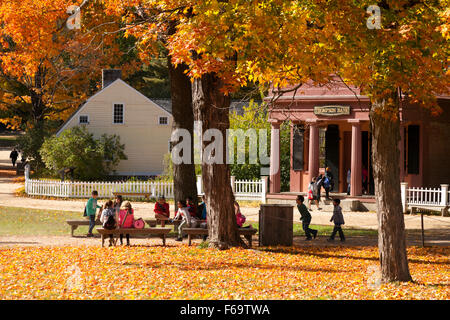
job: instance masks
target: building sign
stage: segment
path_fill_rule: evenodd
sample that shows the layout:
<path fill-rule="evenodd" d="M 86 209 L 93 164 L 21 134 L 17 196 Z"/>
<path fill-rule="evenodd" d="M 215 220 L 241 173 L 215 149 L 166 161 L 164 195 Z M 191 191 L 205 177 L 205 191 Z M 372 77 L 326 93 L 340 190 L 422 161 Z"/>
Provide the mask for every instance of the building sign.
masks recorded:
<path fill-rule="evenodd" d="M 330 106 L 314 106 L 314 115 L 330 116 L 334 116 L 349 115 L 350 113 L 350 106 L 328 105 Z"/>

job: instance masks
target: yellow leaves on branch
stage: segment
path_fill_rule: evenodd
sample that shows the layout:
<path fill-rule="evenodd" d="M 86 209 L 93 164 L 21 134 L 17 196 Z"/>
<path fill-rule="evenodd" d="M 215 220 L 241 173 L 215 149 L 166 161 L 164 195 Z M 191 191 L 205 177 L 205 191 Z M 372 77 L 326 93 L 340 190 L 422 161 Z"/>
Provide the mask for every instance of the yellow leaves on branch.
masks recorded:
<path fill-rule="evenodd" d="M 0 249 L 0 299 L 218 299 L 315 299 L 319 298 L 334 299 L 450 299 L 449 247 L 424 248 L 410 247 L 408 253 L 411 273 L 415 283 L 379 285 L 378 252 L 374 247 L 279 248 L 275 247 L 256 250 L 232 249 L 225 251 L 184 246 L 178 247 L 147 247 L 141 246 L 106 248 L 81 246 L 77 247 L 37 247 Z"/>

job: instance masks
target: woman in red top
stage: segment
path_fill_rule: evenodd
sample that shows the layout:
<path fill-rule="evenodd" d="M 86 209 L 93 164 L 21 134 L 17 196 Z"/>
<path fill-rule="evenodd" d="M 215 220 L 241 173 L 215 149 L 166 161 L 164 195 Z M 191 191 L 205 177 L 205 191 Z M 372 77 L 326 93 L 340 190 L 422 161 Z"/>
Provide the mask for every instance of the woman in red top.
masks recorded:
<path fill-rule="evenodd" d="M 166 201 L 164 196 L 160 196 L 155 204 L 154 213 L 155 211 L 155 218 L 161 221 L 161 226 L 164 227 L 165 225 L 165 221 L 169 219 L 170 216 L 169 205 Z"/>

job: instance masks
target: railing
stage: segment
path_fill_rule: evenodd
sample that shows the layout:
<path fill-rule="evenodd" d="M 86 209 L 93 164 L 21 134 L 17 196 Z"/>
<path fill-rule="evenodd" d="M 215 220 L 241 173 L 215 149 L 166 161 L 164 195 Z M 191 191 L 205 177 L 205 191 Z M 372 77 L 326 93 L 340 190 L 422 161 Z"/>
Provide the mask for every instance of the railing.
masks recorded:
<path fill-rule="evenodd" d="M 405 213 L 409 207 L 421 207 L 425 208 L 429 207 L 436 208 L 445 208 L 446 206 L 450 206 L 450 199 L 449 184 L 442 184 L 440 188 L 408 188 L 408 183 L 401 183 L 401 191 L 403 210 Z"/>
<path fill-rule="evenodd" d="M 113 192 L 132 193 L 150 193 L 152 198 L 156 198 L 161 195 L 169 199 L 174 197 L 173 181 L 139 181 L 117 182 L 76 182 L 53 180 L 39 180 L 29 179 L 27 173 L 25 176 L 25 190 L 26 194 L 34 196 L 42 196 L 72 198 L 89 198 L 93 189 L 98 192 L 99 197 L 111 197 Z M 236 180 L 231 176 L 232 187 L 236 200 L 256 200 L 265 203 L 267 190 L 267 178 L 263 176 L 263 179 L 253 181 L 249 180 Z M 203 194 L 201 177 L 197 177 L 197 188 L 199 195 Z M 142 196 L 132 196 L 136 198 Z"/>

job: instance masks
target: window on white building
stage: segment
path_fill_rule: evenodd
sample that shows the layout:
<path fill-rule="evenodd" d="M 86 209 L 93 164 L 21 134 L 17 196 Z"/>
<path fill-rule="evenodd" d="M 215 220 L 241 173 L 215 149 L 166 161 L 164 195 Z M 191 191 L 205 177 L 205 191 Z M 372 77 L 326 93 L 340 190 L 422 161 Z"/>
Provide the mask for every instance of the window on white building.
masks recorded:
<path fill-rule="evenodd" d="M 113 123 L 116 124 L 123 124 L 124 122 L 124 105 L 122 104 L 114 104 L 113 109 Z"/>
<path fill-rule="evenodd" d="M 89 116 L 87 115 L 80 115 L 79 118 L 79 124 L 89 124 Z"/>
<path fill-rule="evenodd" d="M 157 122 L 161 125 L 168 125 L 169 123 L 168 117 L 166 116 L 159 116 L 159 121 Z"/>

